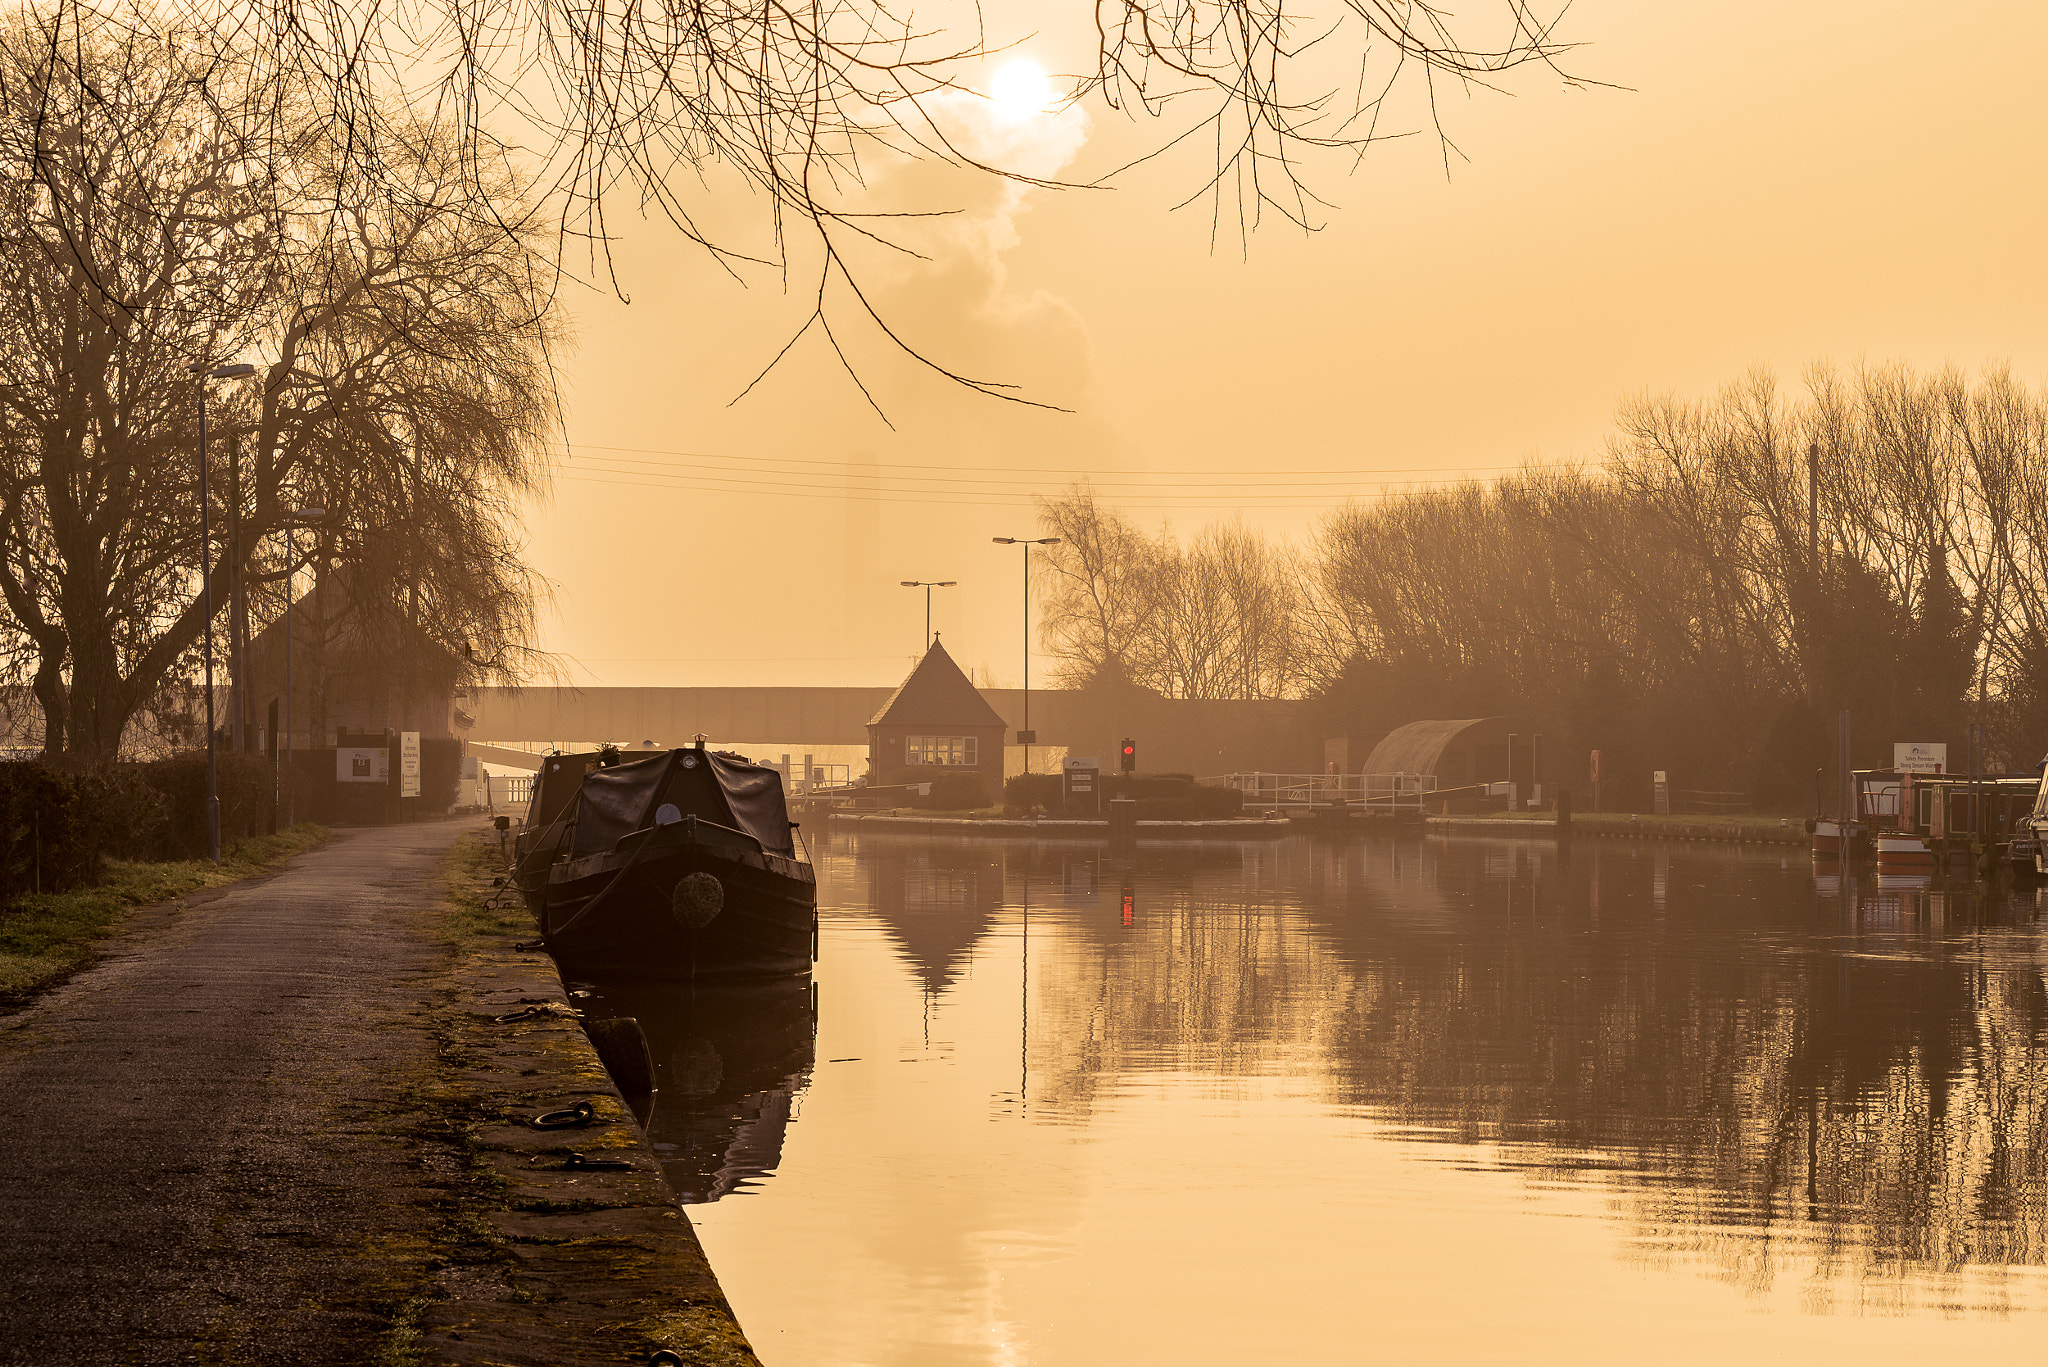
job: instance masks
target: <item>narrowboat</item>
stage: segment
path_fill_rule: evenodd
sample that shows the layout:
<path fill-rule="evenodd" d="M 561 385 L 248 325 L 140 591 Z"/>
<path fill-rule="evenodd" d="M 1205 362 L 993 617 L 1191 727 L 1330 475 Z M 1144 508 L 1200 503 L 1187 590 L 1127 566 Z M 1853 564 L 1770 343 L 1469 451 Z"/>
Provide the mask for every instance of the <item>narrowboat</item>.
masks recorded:
<path fill-rule="evenodd" d="M 533 829 L 524 832 L 513 876 L 536 916 L 543 941 L 564 973 L 593 978 L 644 977 L 684 980 L 808 975 L 816 954 L 816 874 L 797 849 L 797 827 L 788 817 L 780 773 L 732 753 L 705 749 L 701 741 L 693 748 L 664 751 L 630 762 L 611 749 L 588 756 L 549 756 L 533 800 Z M 562 802 L 547 786 L 576 777 L 574 796 Z M 545 804 L 561 802 L 550 817 Z"/>

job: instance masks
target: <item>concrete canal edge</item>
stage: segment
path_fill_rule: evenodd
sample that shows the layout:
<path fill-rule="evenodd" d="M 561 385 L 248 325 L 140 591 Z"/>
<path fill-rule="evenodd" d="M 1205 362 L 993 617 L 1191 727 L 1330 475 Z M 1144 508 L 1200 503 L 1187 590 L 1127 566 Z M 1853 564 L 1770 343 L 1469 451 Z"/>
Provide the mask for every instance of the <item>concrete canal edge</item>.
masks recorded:
<path fill-rule="evenodd" d="M 394 1334 L 386 1359 L 394 1362 L 562 1367 L 647 1361 L 663 1347 L 693 1367 L 755 1367 L 757 1362 L 679 1202 L 661 1175 L 656 1155 L 581 1025 L 559 975 L 546 954 L 517 948 L 533 935 L 531 918 L 513 897 L 511 909 L 489 909 L 497 850 L 492 833 L 464 830 L 444 862 L 445 896 L 433 914 L 452 951 L 434 1022 L 441 1053 L 439 1075 L 412 1100 L 422 1158 L 452 1192 L 433 1289 Z M 590 1101 L 593 1120 L 574 1129 L 536 1130 L 533 1118 Z M 570 1155 L 591 1163 L 624 1163 L 624 1169 L 581 1166 Z"/>
<path fill-rule="evenodd" d="M 1569 824 L 1570 836 L 1644 840 L 1681 840 L 1699 842 L 1763 844 L 1807 848 L 1811 838 L 1802 825 L 1762 825 L 1721 823 L 1643 822 L 1575 816 Z M 1531 838 L 1555 839 L 1560 833 L 1555 819 L 1513 817 L 1452 817 L 1426 816 L 1424 829 L 1446 833 L 1469 830 L 1494 835 L 1521 835 Z"/>
<path fill-rule="evenodd" d="M 1110 821 L 1098 819 L 1051 818 L 954 818 L 833 812 L 830 817 L 832 827 L 852 830 L 907 831 L 943 834 L 1034 835 L 1058 838 L 1109 838 Z M 1201 838 L 1241 839 L 1286 834 L 1294 824 L 1283 819 L 1140 820 L 1135 823 L 1140 839 L 1174 839 Z"/>

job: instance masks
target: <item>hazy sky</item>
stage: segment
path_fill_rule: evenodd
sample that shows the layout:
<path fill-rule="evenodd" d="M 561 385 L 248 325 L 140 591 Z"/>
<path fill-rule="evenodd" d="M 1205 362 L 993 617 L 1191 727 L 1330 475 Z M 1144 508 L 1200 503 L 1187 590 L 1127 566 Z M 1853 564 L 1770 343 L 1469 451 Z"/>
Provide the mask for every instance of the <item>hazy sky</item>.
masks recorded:
<path fill-rule="evenodd" d="M 1020 674 L 1020 554 L 989 539 L 1036 532 L 1028 498 L 1092 471 L 1101 496 L 1182 531 L 1235 514 L 1280 535 L 1305 536 L 1325 508 L 1396 484 L 1599 453 L 1618 399 L 1647 390 L 1701 393 L 1762 362 L 1791 384 L 1813 359 L 2011 364 L 2029 382 L 2048 378 L 2048 275 L 2039 264 L 2048 91 L 2032 67 L 2048 30 L 2041 6 L 1963 2 L 1934 11 L 1903 3 L 1661 3 L 1579 0 L 1560 33 L 1585 45 L 1568 60 L 1573 74 L 1630 89 L 1576 89 L 1537 69 L 1445 105 L 1445 124 L 1463 152 L 1446 175 L 1441 147 L 1427 134 L 1309 170 L 1332 209 L 1312 236 L 1272 219 L 1242 250 L 1232 231 L 1213 242 L 1207 206 L 1170 207 L 1202 182 L 1200 149 L 1165 160 L 1108 191 L 1050 191 L 958 183 L 928 168 L 876 167 L 869 202 L 890 209 L 952 201 L 966 212 L 920 231 L 927 263 L 884 265 L 873 279 L 890 320 L 939 361 L 1076 411 L 1057 415 L 973 397 L 891 362 L 855 329 L 854 349 L 895 427 L 882 424 L 814 338 L 743 400 L 732 402 L 808 312 L 808 281 L 761 273 L 736 284 L 664 227 L 634 229 L 618 253 L 629 306 L 592 290 L 569 296 L 580 342 L 563 363 L 570 446 L 553 501 L 530 519 L 534 565 L 559 588 L 542 643 L 568 657 L 574 682 L 618 684 L 894 684 L 920 645 L 924 596 L 898 580 L 957 579 L 935 602 L 935 622 L 957 660 L 1012 686 Z M 1024 170 L 1087 180 L 1159 136 L 1097 106 L 1054 116 L 962 99 L 959 133 Z M 759 205 L 712 182 L 707 222 L 758 245 Z M 1016 50 L 1054 72 L 1072 64 L 1071 34 L 1041 33 Z M 993 34 L 1023 36 L 1061 6 L 990 9 Z"/>

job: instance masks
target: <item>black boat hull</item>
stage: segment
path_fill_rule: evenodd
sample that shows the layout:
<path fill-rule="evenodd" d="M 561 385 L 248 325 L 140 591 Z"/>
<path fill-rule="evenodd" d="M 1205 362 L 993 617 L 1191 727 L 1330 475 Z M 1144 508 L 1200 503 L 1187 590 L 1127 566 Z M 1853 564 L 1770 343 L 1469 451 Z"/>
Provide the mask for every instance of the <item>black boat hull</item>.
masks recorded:
<path fill-rule="evenodd" d="M 809 864 L 763 850 L 745 835 L 691 820 L 635 833 L 614 850 L 559 862 L 548 871 L 545 901 L 539 913 L 544 940 L 563 972 L 597 977 L 702 978 L 760 978 L 808 974 L 816 957 L 816 878 Z M 723 903 L 709 920 L 699 925 L 675 909 L 676 887 L 692 873 L 716 878 Z"/>

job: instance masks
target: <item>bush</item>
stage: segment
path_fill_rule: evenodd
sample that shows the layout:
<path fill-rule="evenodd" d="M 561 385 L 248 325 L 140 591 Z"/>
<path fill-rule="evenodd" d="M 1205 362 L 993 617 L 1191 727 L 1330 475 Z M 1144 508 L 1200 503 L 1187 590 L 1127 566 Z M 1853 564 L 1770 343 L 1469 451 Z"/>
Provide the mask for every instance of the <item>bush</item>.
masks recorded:
<path fill-rule="evenodd" d="M 923 804 L 933 809 L 953 811 L 987 807 L 993 804 L 987 789 L 979 774 L 947 774 L 932 780 L 930 796 Z"/>
<path fill-rule="evenodd" d="M 157 792 L 165 807 L 165 819 L 156 828 L 153 839 L 138 831 L 135 845 L 122 849 L 124 857 L 160 860 L 203 858 L 209 853 L 206 819 L 207 757 L 202 749 L 137 766 L 145 783 Z M 265 757 L 234 753 L 217 754 L 217 787 L 221 811 L 221 832 L 224 845 L 268 830 L 272 815 L 273 769 Z"/>
<path fill-rule="evenodd" d="M 170 817 L 170 806 L 163 793 L 149 782 L 143 764 L 115 764 L 77 780 L 81 798 L 93 815 L 100 848 L 131 859 L 146 859 L 159 846 Z"/>
<path fill-rule="evenodd" d="M 1063 779 L 1061 775 L 1029 773 L 1013 775 L 1004 784 L 1004 807 L 1010 811 L 1026 812 L 1039 808 L 1057 808 L 1063 800 Z"/>
<path fill-rule="evenodd" d="M 11 903 L 29 892 L 70 890 L 96 879 L 102 870 L 101 842 L 91 803 L 83 798 L 78 781 L 39 762 L 0 762 L 0 905 Z"/>

